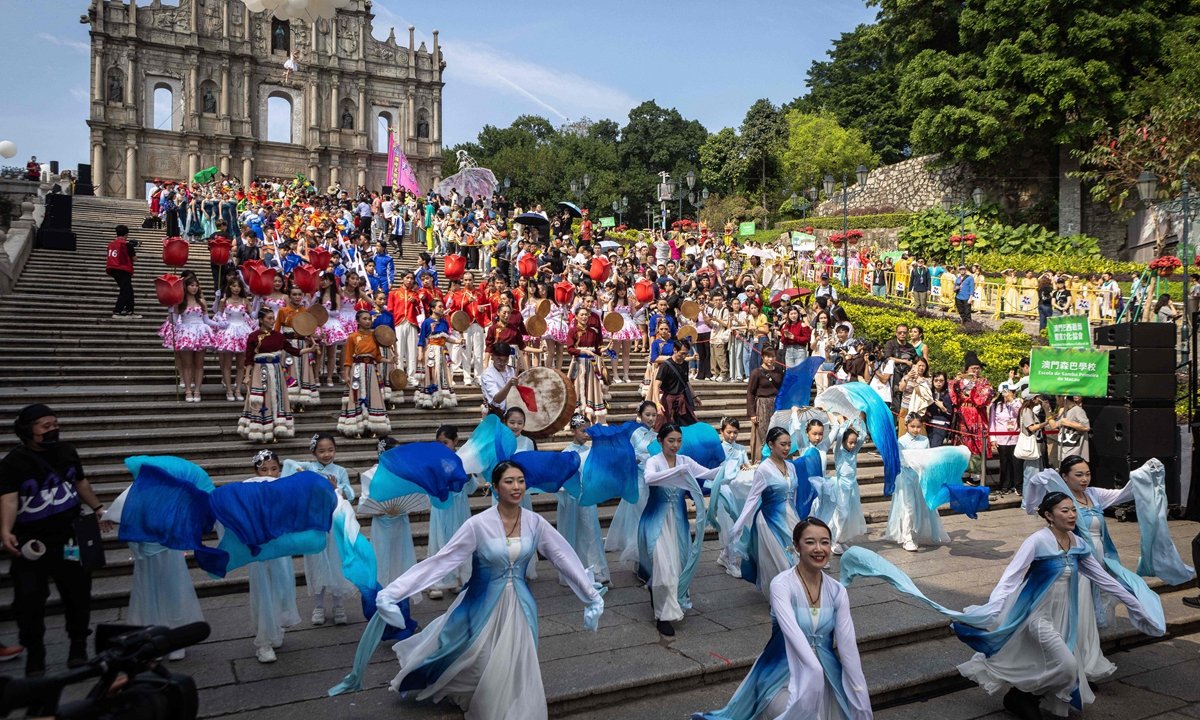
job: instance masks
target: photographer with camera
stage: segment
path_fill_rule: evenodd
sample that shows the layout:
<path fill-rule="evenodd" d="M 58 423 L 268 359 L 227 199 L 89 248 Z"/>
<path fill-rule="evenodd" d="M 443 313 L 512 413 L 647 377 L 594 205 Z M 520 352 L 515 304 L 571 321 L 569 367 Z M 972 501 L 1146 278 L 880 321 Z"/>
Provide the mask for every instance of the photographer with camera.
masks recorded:
<path fill-rule="evenodd" d="M 60 441 L 56 415 L 47 405 L 37 404 L 20 409 L 13 430 L 22 443 L 0 460 L 0 542 L 12 557 L 11 574 L 14 590 L 13 604 L 21 643 L 27 648 L 26 677 L 40 676 L 45 672 L 44 621 L 49 579 L 53 579 L 61 597 L 70 644 L 68 664 L 72 669 L 87 663 L 87 639 L 89 635 L 91 575 L 82 562 L 80 532 L 95 528 L 81 513 L 85 503 L 100 520 L 103 508 L 85 477 L 79 454 L 71 445 Z M 94 533 L 95 543 L 99 545 L 98 532 Z"/>
<path fill-rule="evenodd" d="M 129 239 L 129 228 L 124 225 L 116 225 L 115 230 L 116 238 L 109 244 L 107 250 L 106 271 L 114 280 L 119 287 L 118 297 L 112 314 L 112 318 L 124 318 L 139 319 L 143 316 L 135 314 L 132 278 L 136 256 L 137 242 Z"/>

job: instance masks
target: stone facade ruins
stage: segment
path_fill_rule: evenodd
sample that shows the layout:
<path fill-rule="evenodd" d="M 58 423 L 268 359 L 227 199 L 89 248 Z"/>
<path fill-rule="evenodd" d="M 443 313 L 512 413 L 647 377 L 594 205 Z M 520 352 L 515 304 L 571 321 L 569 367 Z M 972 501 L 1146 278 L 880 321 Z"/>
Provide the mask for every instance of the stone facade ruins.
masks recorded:
<path fill-rule="evenodd" d="M 371 2 L 353 0 L 331 20 L 276 20 L 266 13 L 251 13 L 241 0 L 179 0 L 177 7 L 155 0 L 138 8 L 136 0 L 93 0 L 82 22 L 91 24 L 91 102 L 89 119 L 93 180 L 98 195 L 143 198 L 145 183 L 156 178 L 183 180 L 210 166 L 241 179 L 305 175 L 322 188 L 332 184 L 383 186 L 388 154 L 380 151 L 380 118 L 401 129 L 401 143 L 423 189 L 433 186 L 441 177 L 441 98 L 444 61 L 434 29 L 432 50 L 414 44 L 414 28 L 410 25 L 408 47 L 397 46 L 394 29 L 386 42 L 372 38 Z M 268 140 L 268 103 L 290 114 L 290 141 Z M 299 68 L 285 84 L 283 66 L 291 51 L 297 51 Z M 156 120 L 156 94 L 164 99 L 170 93 L 170 113 Z"/>

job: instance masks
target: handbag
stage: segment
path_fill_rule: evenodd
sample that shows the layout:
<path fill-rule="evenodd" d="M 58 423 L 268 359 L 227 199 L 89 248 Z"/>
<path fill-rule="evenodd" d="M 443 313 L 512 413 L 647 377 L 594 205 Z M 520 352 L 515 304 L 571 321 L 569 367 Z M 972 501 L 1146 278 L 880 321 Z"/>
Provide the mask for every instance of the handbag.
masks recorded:
<path fill-rule="evenodd" d="M 81 568 L 91 572 L 106 566 L 106 558 L 97 515 L 93 513 L 78 516 L 72 523 L 72 528 L 75 541 L 79 548 Z"/>
<path fill-rule="evenodd" d="M 1039 459 L 1041 456 L 1040 448 L 1035 435 L 1022 433 L 1017 440 L 1014 451 L 1014 457 L 1023 460 L 1030 460 Z"/>

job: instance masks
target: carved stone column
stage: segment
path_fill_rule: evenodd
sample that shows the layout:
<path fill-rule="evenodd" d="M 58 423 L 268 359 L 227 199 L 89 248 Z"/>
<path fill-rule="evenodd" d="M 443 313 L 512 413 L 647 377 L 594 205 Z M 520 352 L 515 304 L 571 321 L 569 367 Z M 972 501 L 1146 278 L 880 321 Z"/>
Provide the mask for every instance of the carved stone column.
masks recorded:
<path fill-rule="evenodd" d="M 338 109 L 339 103 L 339 79 L 336 73 L 331 76 L 330 93 L 329 126 L 331 132 L 338 132 L 340 129 L 340 114 Z"/>
<path fill-rule="evenodd" d="M 125 172 L 125 197 L 128 199 L 139 199 L 139 194 L 137 191 L 137 149 L 136 140 L 130 136 L 126 149 Z"/>
<path fill-rule="evenodd" d="M 107 184 L 106 171 L 104 159 L 105 157 L 105 144 L 100 141 L 93 141 L 91 155 L 92 173 L 95 196 L 105 196 L 104 188 Z"/>
<path fill-rule="evenodd" d="M 230 134 L 231 129 L 230 124 L 230 114 L 229 110 L 230 106 L 229 97 L 230 88 L 229 75 L 229 66 L 227 62 L 223 62 L 222 65 L 220 107 L 219 105 L 221 132 L 224 134 Z"/>

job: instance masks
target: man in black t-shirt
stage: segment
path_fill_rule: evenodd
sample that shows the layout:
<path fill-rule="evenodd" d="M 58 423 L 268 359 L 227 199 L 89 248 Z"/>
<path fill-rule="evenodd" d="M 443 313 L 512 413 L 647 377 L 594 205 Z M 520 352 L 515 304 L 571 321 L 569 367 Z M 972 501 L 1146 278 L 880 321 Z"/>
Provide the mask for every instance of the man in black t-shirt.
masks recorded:
<path fill-rule="evenodd" d="M 13 430 L 23 443 L 0 460 L 0 543 L 14 558 L 10 569 L 15 593 L 13 603 L 21 643 L 28 649 L 26 676 L 40 676 L 45 671 L 44 614 L 50 579 L 54 580 L 61 597 L 70 644 L 68 664 L 72 669 L 87 663 L 86 641 L 89 634 L 91 574 L 81 566 L 79 548 L 75 540 L 74 522 L 80 517 L 84 503 L 100 517 L 103 509 L 85 476 L 78 453 L 70 444 L 60 442 L 57 418 L 49 407 L 40 404 L 24 407 L 18 414 Z"/>

